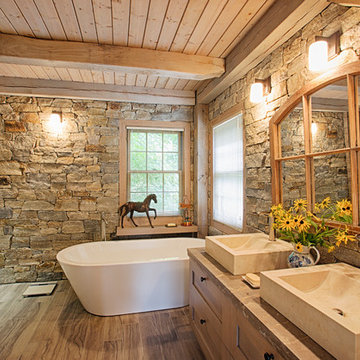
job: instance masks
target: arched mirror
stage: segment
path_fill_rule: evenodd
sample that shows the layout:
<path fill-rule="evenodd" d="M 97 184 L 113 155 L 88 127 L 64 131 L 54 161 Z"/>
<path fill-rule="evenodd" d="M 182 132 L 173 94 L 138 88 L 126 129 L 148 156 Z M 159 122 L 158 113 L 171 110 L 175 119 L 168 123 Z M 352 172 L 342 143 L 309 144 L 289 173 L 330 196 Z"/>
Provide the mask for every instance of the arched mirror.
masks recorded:
<path fill-rule="evenodd" d="M 307 200 L 308 209 L 313 211 L 316 203 L 321 202 L 327 195 L 334 201 L 345 199 L 351 200 L 353 208 L 353 217 L 352 230 L 360 233 L 359 212 L 360 147 L 360 126 L 359 115 L 360 111 L 359 88 L 360 61 L 342 66 L 310 82 L 295 94 L 279 109 L 270 122 L 272 179 L 273 204 L 281 203 L 287 208 L 297 199 L 302 198 Z"/>

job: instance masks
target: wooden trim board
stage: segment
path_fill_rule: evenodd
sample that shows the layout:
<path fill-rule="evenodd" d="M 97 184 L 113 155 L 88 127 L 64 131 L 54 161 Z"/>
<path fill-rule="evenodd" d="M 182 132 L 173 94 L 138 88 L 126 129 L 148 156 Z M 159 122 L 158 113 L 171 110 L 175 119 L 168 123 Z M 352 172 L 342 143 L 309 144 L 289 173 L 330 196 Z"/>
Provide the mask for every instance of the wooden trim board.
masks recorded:
<path fill-rule="evenodd" d="M 34 79 L 0 76 L 0 94 L 11 95 L 29 96 L 50 97 L 76 99 L 84 99 L 110 101 L 131 102 L 155 104 L 190 105 L 195 105 L 195 95 L 194 91 L 175 90 L 151 88 L 132 86 L 122 86 L 107 84 L 99 84 L 80 82 Z"/>

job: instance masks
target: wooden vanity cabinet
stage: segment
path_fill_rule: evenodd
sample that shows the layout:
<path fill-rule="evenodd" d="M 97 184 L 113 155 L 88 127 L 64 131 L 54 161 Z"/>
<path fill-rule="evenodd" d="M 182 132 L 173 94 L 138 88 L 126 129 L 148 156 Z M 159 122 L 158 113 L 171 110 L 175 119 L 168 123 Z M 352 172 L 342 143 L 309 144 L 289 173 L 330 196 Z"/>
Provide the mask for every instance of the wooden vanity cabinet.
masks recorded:
<path fill-rule="evenodd" d="M 226 295 L 216 284 L 216 279 L 203 267 L 195 261 L 190 259 L 190 272 L 191 276 L 190 291 L 190 317 L 191 325 L 206 358 L 213 360 L 229 360 L 233 359 L 248 360 L 280 360 L 284 359 L 278 353 L 259 332 L 251 325 L 242 312 L 240 304 L 236 304 L 230 299 L 230 295 Z"/>

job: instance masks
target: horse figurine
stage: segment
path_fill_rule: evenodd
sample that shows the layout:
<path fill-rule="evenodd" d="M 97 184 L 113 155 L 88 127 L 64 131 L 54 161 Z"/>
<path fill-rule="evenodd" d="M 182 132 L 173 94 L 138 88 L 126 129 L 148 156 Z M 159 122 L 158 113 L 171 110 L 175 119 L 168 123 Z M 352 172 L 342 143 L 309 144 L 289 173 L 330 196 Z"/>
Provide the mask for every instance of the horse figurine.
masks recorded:
<path fill-rule="evenodd" d="M 156 204 L 157 202 L 157 198 L 155 194 L 151 194 L 147 196 L 143 202 L 127 202 L 121 206 L 120 206 L 118 211 L 120 215 L 121 219 L 121 226 L 123 229 L 123 220 L 126 215 L 130 212 L 130 218 L 132 222 L 135 226 L 137 226 L 134 221 L 133 219 L 133 215 L 134 211 L 141 212 L 146 212 L 147 217 L 151 227 L 153 228 L 153 226 L 150 219 L 149 212 L 150 211 L 154 211 L 155 215 L 154 216 L 154 220 L 156 219 L 157 215 L 156 209 L 154 208 L 150 208 L 150 203 L 152 199 Z"/>

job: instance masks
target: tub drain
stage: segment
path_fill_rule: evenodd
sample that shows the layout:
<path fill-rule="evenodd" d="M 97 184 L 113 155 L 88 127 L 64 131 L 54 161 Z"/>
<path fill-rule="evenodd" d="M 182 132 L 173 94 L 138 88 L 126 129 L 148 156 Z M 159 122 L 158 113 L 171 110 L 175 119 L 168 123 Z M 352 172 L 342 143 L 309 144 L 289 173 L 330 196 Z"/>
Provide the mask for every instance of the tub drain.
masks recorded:
<path fill-rule="evenodd" d="M 340 309 L 336 308 L 333 308 L 333 310 L 337 312 L 340 316 L 345 316 L 344 312 Z"/>

